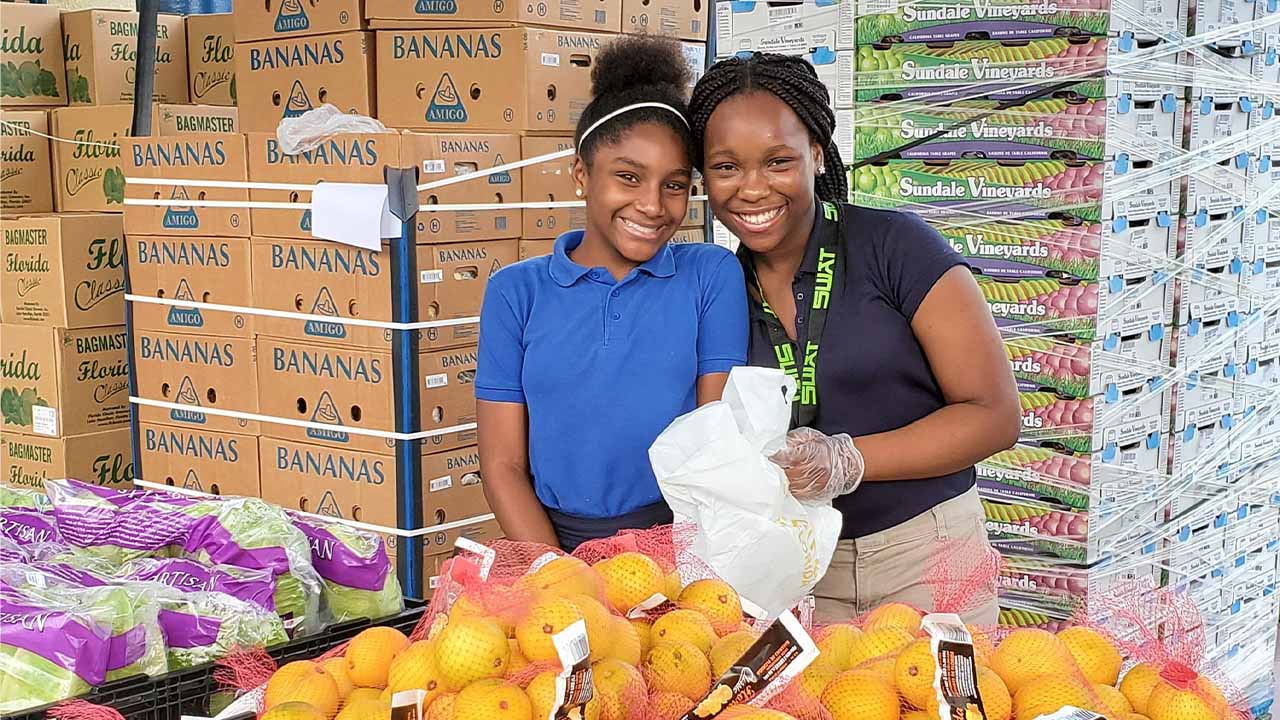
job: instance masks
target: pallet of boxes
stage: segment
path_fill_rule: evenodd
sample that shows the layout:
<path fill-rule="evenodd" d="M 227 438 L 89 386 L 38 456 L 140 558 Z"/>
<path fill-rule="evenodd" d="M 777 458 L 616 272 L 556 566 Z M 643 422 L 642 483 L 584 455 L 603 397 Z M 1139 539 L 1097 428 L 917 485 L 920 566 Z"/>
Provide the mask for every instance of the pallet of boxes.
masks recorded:
<path fill-rule="evenodd" d="M 378 252 L 313 237 L 310 186 L 320 181 L 381 184 L 387 168 L 414 168 L 420 185 L 571 147 L 574 124 L 589 99 L 592 59 L 618 32 L 654 29 L 684 38 L 691 63 L 700 73 L 705 57 L 705 13 L 679 2 L 625 9 L 621 2 L 559 3 L 533 11 L 515 5 L 471 8 L 400 0 L 327 4 L 237 5 L 230 20 L 188 18 L 192 97 L 218 86 L 237 106 L 241 134 L 206 134 L 130 142 L 128 197 L 297 203 L 298 209 L 131 205 L 126 213 L 132 293 L 311 316 L 304 319 L 144 302 L 133 303 L 138 396 L 188 408 L 140 406 L 141 475 L 147 480 L 209 492 L 252 494 L 287 508 L 389 528 L 404 527 L 397 489 L 392 329 L 342 323 L 342 319 L 392 321 L 392 274 L 388 241 Z M 520 258 L 548 253 L 554 236 L 581 223 L 581 210 L 523 208 L 518 204 L 572 199 L 568 158 L 420 191 L 415 250 L 418 321 L 471 321 L 419 330 L 420 431 L 437 433 L 421 441 L 422 527 L 439 529 L 422 537 L 424 576 L 431 577 L 461 536 L 483 543 L 501 537 L 480 485 L 473 388 L 480 305 L 489 276 Z M 285 153 L 276 134 L 278 123 L 326 104 L 383 122 L 386 133 L 338 134 L 296 153 Z M 434 204 L 512 203 L 511 208 L 430 212 Z M 171 181 L 194 178 L 249 182 L 250 188 L 213 188 Z M 702 207 L 692 206 L 682 240 L 701 240 Z M 382 431 L 382 435 L 307 427 L 307 423 Z M 397 536 L 387 534 L 390 552 L 397 552 Z"/>
<path fill-rule="evenodd" d="M 0 483 L 11 487 L 42 490 L 46 479 L 71 477 L 109 487 L 129 485 L 134 472 L 130 449 L 127 349 L 125 332 L 122 211 L 123 185 L 118 141 L 131 130 L 132 56 L 136 53 L 137 17 L 134 13 L 96 10 L 66 13 L 47 5 L 7 4 L 0 21 L 6 39 L 0 60 L 0 140 L 5 167 L 0 177 L 0 230 L 4 259 L 0 304 L 0 392 L 4 411 L 0 424 Z M 186 102 L 186 52 L 182 18 L 161 18 L 157 68 L 156 98 L 168 102 Z"/>
<path fill-rule="evenodd" d="M 129 428 L 129 402 L 123 262 L 126 249 L 122 215 L 124 188 L 120 143 L 131 132 L 138 25 L 137 13 L 105 10 L 64 11 L 46 5 L 8 4 L 1 20 L 6 38 L 0 65 L 0 139 L 6 164 L 0 188 L 5 265 L 0 317 L 4 349 L 0 393 L 4 394 L 2 483 L 14 487 L 42 489 L 44 479 L 70 477 L 108 486 L 127 486 L 134 475 Z M 205 130 L 236 131 L 236 111 L 227 95 L 200 94 L 203 105 L 189 105 L 187 28 L 182 17 L 161 14 L 158 25 L 152 132 L 165 135 Z"/>

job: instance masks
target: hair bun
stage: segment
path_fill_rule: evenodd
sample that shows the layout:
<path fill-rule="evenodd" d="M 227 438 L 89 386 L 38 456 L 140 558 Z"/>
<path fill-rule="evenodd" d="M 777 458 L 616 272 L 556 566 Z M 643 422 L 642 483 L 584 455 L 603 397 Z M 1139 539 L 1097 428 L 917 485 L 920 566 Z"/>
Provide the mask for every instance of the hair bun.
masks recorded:
<path fill-rule="evenodd" d="M 662 36 L 643 35 L 639 36 L 622 36 L 604 47 L 595 60 L 591 75 L 593 98 L 627 92 L 635 88 L 658 85 L 678 88 L 680 95 L 687 96 L 686 90 L 693 77 L 684 57 L 680 44 L 673 39 Z"/>

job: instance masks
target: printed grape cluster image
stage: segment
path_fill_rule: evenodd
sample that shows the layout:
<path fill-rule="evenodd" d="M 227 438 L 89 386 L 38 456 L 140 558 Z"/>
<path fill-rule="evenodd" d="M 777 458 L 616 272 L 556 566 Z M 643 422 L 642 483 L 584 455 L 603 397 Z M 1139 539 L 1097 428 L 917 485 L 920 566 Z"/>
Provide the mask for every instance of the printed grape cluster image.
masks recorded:
<path fill-rule="evenodd" d="M 988 462 L 994 465 L 1011 468 L 1021 468 L 1035 472 L 1041 479 L 1052 479 L 1064 484 L 1083 488 L 1088 486 L 1090 481 L 1091 467 L 1088 459 L 1060 453 L 1044 448 L 1027 447 L 1019 445 L 990 457 Z"/>
<path fill-rule="evenodd" d="M 1081 563 L 1086 560 L 1086 549 L 1083 544 L 1088 532 L 1088 514 L 1084 512 L 1073 512 L 1053 509 L 1048 507 L 1017 504 L 1009 504 L 983 499 L 982 503 L 987 520 L 988 533 L 999 550 L 1002 543 L 1012 550 L 1024 550 L 1040 554 L 1046 554 Z"/>
<path fill-rule="evenodd" d="M 1052 278 L 1037 278 L 1008 282 L 998 281 L 985 276 L 978 276 L 979 287 L 996 317 L 1028 323 L 1044 323 L 1047 327 L 1073 332 L 1079 339 L 1092 340 L 1099 303 L 1099 287 L 1097 283 L 1068 283 Z"/>
<path fill-rule="evenodd" d="M 1091 450 L 1091 439 L 1094 411 L 1092 398 L 1064 398 L 1053 392 L 1021 392 L 1019 397 L 1023 420 L 1024 435 L 1028 437 L 1052 437 L 1073 451 L 1086 452 Z"/>
<path fill-rule="evenodd" d="M 1071 621 L 1064 619 L 1055 619 L 1045 613 L 1019 608 L 1007 608 L 1001 607 L 998 624 L 1003 627 L 1020 628 L 1033 628 L 1045 630 L 1054 633 L 1071 626 Z"/>
<path fill-rule="evenodd" d="M 1006 355 L 1013 366 L 1017 378 L 1053 388 L 1065 394 L 1080 397 L 1088 395 L 1091 365 L 1091 348 L 1085 345 L 1059 341 L 1046 337 L 1030 337 L 1009 340 L 1005 342 Z"/>

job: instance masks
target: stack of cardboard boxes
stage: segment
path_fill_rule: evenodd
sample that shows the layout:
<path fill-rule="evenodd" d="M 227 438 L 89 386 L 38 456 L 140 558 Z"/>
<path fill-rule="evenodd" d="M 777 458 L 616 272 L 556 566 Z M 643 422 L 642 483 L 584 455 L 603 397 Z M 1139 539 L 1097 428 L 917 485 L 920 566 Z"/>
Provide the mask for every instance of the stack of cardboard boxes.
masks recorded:
<path fill-rule="evenodd" d="M 172 183 L 128 185 L 128 197 L 299 203 L 298 210 L 129 206 L 125 216 L 132 290 L 136 294 L 331 317 L 391 322 L 392 290 L 389 244 L 377 252 L 313 238 L 307 186 L 319 182 L 382 183 L 387 168 L 415 168 L 422 184 L 572 147 L 574 126 L 590 97 L 590 72 L 599 50 L 622 31 L 656 30 L 682 39 L 691 66 L 700 73 L 705 61 L 706 12 L 696 0 L 625 3 L 615 0 L 469 8 L 452 3 L 356 0 L 331 4 L 237 4 L 233 16 L 188 17 L 189 92 L 201 102 L 236 102 L 242 135 L 205 123 L 202 134 L 128 141 L 123 162 L 128 176 L 155 180 L 216 179 L 278 184 L 274 189 L 229 189 Z M 387 527 L 399 524 L 395 443 L 390 437 L 269 422 L 266 417 L 391 433 L 395 428 L 396 386 L 390 329 L 138 302 L 133 304 L 138 395 L 191 408 L 140 407 L 141 477 L 205 492 L 256 495 L 282 506 Z M 575 198 L 566 158 L 420 192 L 416 232 L 418 321 L 453 320 L 478 317 L 488 277 L 518 259 L 547 253 L 555 235 L 582 224 L 580 211 L 535 209 L 429 212 L 437 204 L 548 202 Z M 430 577 L 461 535 L 484 543 L 502 536 L 482 492 L 475 430 L 455 430 L 474 422 L 478 325 L 472 322 L 420 331 L 418 367 L 421 430 L 441 432 L 422 441 L 423 526 L 453 526 L 424 537 L 425 573 Z M 298 154 L 284 153 L 276 133 L 278 124 L 325 103 L 382 121 L 388 133 L 337 134 Z M 681 241 L 702 241 L 703 208 L 692 204 Z M 259 416 L 261 420 L 217 414 L 218 409 Z"/>
<path fill-rule="evenodd" d="M 125 233 L 122 216 L 125 187 L 120 142 L 130 134 L 138 28 L 137 13 L 107 10 L 62 11 L 49 5 L 6 4 L 2 20 L 5 37 L 0 80 L 0 146 L 6 167 L 0 181 L 0 208 L 4 261 L 0 313 L 4 363 L 0 364 L 0 392 L 4 394 L 2 483 L 20 487 L 42 487 L 44 479 L 70 477 L 106 485 L 128 485 L 134 473 L 130 448 L 124 265 Z M 182 17 L 161 14 L 158 21 L 153 133 L 167 135 L 205 131 L 238 131 L 230 94 L 229 42 L 213 43 L 188 76 L 188 34 Z M 196 48 L 204 48 L 207 33 L 200 32 Z M 190 97 L 211 105 L 187 105 Z"/>

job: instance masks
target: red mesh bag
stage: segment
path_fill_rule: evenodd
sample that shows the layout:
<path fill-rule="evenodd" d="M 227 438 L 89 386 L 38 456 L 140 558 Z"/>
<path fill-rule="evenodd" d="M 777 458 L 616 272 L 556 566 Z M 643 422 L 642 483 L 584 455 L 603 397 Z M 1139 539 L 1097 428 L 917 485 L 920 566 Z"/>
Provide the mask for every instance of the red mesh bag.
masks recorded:
<path fill-rule="evenodd" d="M 586 544 L 570 555 L 542 545 L 499 541 L 477 552 L 461 551 L 443 567 L 432 604 L 418 627 L 407 638 L 385 629 L 369 631 L 311 663 L 293 664 L 276 673 L 265 653 L 246 653 L 229 660 L 219 678 L 235 688 L 260 688 L 261 706 L 321 689 L 318 702 L 327 704 L 326 685 L 315 673 L 333 674 L 339 710 L 363 702 L 383 709 L 396 691 L 420 689 L 426 718 L 449 720 L 477 717 L 523 717 L 544 718 L 560 694 L 564 640 L 578 623 L 587 632 L 582 667 L 591 666 L 591 693 L 582 716 L 592 720 L 678 720 L 701 717 L 819 720 L 924 720 L 941 716 L 935 681 L 937 649 L 922 625 L 927 613 L 982 614 L 992 607 L 1001 558 L 984 544 L 948 543 L 924 576 L 933 606 L 924 609 L 890 601 L 848 622 L 819 626 L 809 623 L 806 604 L 795 609 L 820 652 L 792 682 L 778 683 L 749 704 L 724 706 L 717 679 L 730 676 L 768 625 L 743 612 L 740 598 L 690 551 L 693 529 L 679 526 L 630 532 Z M 1071 706 L 1116 720 L 1234 720 L 1239 695 L 1198 666 L 1205 637 L 1198 613 L 1183 599 L 1148 586 L 1120 587 L 1089 607 L 1090 622 L 1078 620 L 1053 629 L 967 625 L 965 630 L 974 660 L 972 672 L 981 710 L 972 704 L 965 715 L 973 720 L 1033 720 Z"/>

